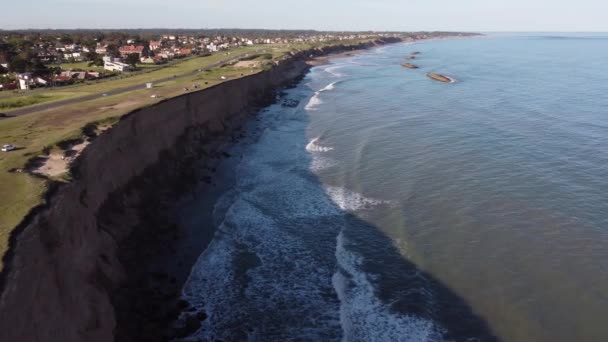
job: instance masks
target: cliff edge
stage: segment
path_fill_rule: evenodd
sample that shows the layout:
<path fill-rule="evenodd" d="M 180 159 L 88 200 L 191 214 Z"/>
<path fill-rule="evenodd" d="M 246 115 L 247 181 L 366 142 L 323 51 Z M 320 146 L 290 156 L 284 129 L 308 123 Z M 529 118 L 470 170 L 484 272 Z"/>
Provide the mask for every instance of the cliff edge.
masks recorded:
<path fill-rule="evenodd" d="M 0 282 L 2 293 L 0 299 L 0 328 L 4 341 L 110 341 L 115 339 L 117 316 L 112 301 L 113 294 L 129 277 L 119 256 L 124 242 L 131 234 L 131 226 L 136 226 L 139 220 L 136 214 L 127 212 L 118 213 L 122 224 L 112 224 L 111 212 L 101 209 L 134 207 L 143 202 L 133 187 L 146 185 L 141 178 L 151 169 L 165 169 L 165 177 L 178 177 L 183 168 L 175 166 L 184 158 L 199 158 L 205 156 L 205 151 L 187 145 L 193 138 L 211 140 L 214 134 L 227 131 L 246 120 L 248 108 L 255 104 L 272 98 L 272 90 L 303 75 L 310 68 L 305 61 L 312 55 L 319 55 L 349 50 L 354 47 L 333 46 L 294 54 L 271 69 L 250 76 L 220 84 L 211 88 L 173 98 L 127 114 L 111 129 L 97 137 L 83 152 L 73 169 L 74 181 L 54 187 L 49 192 L 46 204 L 35 209 L 15 232 Z M 359 49 L 386 42 L 378 41 L 374 43 L 360 44 Z"/>

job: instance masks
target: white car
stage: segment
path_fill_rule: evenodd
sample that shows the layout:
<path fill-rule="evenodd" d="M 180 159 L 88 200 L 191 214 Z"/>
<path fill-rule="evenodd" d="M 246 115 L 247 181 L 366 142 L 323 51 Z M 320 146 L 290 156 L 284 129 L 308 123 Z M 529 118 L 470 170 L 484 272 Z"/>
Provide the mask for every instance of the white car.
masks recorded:
<path fill-rule="evenodd" d="M 7 144 L 2 146 L 1 151 L 6 152 L 12 151 L 16 149 L 17 148 L 13 145 L 11 144 Z"/>

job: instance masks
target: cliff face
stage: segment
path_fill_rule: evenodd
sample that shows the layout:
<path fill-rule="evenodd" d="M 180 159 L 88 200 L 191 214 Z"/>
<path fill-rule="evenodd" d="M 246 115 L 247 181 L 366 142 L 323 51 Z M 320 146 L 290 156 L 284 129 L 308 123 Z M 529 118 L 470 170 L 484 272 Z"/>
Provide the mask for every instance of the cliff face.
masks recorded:
<path fill-rule="evenodd" d="M 106 208 L 120 208 L 128 202 L 139 203 L 138 191 L 130 191 L 131 196 L 123 196 L 127 189 L 135 184 L 142 186 L 141 178 L 150 168 L 163 169 L 164 159 L 180 160 L 180 153 L 189 154 L 188 142 L 207 134 L 207 141 L 216 132 L 222 132 L 245 120 L 248 107 L 262 99 L 267 98 L 270 90 L 302 75 L 308 68 L 304 57 L 341 51 L 340 46 L 330 49 L 310 51 L 295 56 L 264 72 L 168 100 L 130 113 L 111 129 L 94 140 L 81 155 L 75 170 L 75 180 L 58 188 L 50 198 L 47 205 L 29 218 L 14 241 L 3 277 L 3 290 L 0 300 L 0 329 L 3 341 L 110 341 L 115 338 L 116 314 L 111 299 L 113 293 L 128 277 L 119 258 L 122 242 L 132 234 L 128 226 L 137 224 L 137 217 L 128 213 L 120 213 L 121 224 L 113 225 Z M 176 173 L 167 172 L 167 177 L 178 177 Z M 173 167 L 176 163 L 167 163 L 167 167 Z"/>

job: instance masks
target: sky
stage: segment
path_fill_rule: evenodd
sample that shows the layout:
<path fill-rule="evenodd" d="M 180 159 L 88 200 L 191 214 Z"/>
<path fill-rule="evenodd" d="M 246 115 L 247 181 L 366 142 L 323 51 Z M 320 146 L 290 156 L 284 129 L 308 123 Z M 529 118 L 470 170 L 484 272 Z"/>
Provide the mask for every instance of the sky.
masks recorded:
<path fill-rule="evenodd" d="M 51 28 L 61 29 L 82 28 L 116 29 L 121 28 L 255 28 L 278 29 L 306 29 L 348 31 L 374 30 L 379 31 L 408 31 L 431 30 L 487 32 L 494 31 L 596 32 L 608 32 L 608 0 L 391 0 L 248 0 L 68 0 L 7 0 L 0 8 L 0 29 Z"/>

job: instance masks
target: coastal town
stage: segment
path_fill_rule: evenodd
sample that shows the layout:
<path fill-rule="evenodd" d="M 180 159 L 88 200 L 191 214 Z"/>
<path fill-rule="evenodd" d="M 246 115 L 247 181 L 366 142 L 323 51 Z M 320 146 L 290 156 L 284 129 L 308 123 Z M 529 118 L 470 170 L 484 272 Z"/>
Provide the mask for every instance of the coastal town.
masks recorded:
<path fill-rule="evenodd" d="M 248 31 L 236 32 L 226 31 L 189 33 L 105 32 L 77 31 L 66 33 L 24 31 L 20 32 L 0 31 L 0 91 L 13 90 L 28 90 L 36 88 L 62 86 L 116 76 L 122 73 L 135 72 L 160 66 L 193 56 L 203 56 L 247 46 L 266 46 L 296 44 L 310 44 L 396 37 L 412 41 L 440 36 L 441 32 L 397 33 L 344 33 L 305 31 L 301 32 L 295 31 Z"/>

